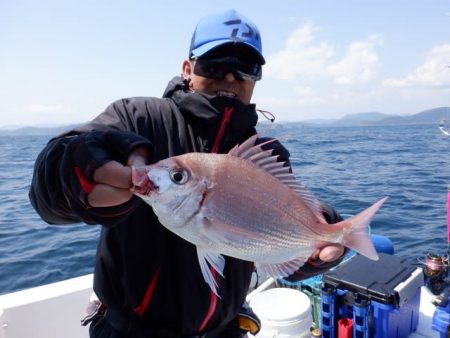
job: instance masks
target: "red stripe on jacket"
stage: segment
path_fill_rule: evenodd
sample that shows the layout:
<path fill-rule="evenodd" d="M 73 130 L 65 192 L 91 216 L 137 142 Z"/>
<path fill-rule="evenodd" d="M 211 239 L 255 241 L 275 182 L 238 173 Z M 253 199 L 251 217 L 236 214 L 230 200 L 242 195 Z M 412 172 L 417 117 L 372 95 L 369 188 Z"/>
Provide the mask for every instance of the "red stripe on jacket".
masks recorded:
<path fill-rule="evenodd" d="M 226 127 L 230 120 L 234 107 L 225 107 L 221 123 L 212 148 L 211 153 L 217 153 L 219 147 L 221 143 L 224 133 Z"/>
<path fill-rule="evenodd" d="M 156 284 L 159 277 L 160 271 L 160 267 L 158 267 L 149 284 L 143 298 L 141 302 L 134 310 L 134 312 L 141 316 L 142 316 L 148 307 L 148 306 L 153 295 Z"/>
<path fill-rule="evenodd" d="M 211 289 L 210 296 L 210 302 L 208 310 L 205 317 L 202 322 L 199 328 L 199 332 L 203 331 L 215 312 L 217 304 L 217 296 Z M 212 267 L 210 267 L 210 269 L 212 276 L 214 280 L 217 280 L 217 271 Z"/>

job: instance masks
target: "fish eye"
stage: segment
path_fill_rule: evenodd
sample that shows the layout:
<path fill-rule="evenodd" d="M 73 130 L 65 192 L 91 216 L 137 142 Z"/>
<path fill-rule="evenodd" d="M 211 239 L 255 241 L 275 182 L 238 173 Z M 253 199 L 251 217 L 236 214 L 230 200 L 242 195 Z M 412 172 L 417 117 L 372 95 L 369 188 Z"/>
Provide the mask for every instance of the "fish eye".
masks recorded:
<path fill-rule="evenodd" d="M 177 168 L 178 169 L 174 169 L 169 172 L 170 179 L 175 183 L 179 185 L 185 184 L 187 182 L 188 178 L 188 174 L 185 170 Z"/>

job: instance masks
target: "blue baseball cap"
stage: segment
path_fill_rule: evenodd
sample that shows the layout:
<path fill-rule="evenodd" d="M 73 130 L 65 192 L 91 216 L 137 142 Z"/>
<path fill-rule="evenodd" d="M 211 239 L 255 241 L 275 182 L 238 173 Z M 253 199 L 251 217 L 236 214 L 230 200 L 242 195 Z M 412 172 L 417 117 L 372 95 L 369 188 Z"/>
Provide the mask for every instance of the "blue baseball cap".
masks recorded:
<path fill-rule="evenodd" d="M 259 30 L 255 24 L 235 10 L 228 10 L 202 18 L 198 23 L 192 37 L 189 53 L 189 57 L 199 57 L 221 46 L 228 44 L 238 44 L 246 46 L 253 52 L 258 59 L 261 65 L 266 63 L 262 53 L 262 44 Z"/>

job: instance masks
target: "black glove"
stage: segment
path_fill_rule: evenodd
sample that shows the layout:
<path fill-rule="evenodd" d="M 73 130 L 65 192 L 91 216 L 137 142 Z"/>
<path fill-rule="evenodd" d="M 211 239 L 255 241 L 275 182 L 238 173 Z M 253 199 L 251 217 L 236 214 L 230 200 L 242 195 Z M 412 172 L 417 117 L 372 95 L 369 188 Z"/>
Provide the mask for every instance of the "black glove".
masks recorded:
<path fill-rule="evenodd" d="M 80 168 L 89 180 L 92 180 L 95 169 L 112 160 L 119 162 L 126 165 L 129 154 L 137 147 L 143 145 L 151 148 L 151 143 L 145 138 L 137 134 L 131 132 L 111 130 L 99 131 L 93 131 L 76 136 L 68 143 L 63 162 L 65 167 L 70 166 Z"/>
<path fill-rule="evenodd" d="M 68 143 L 63 155 L 59 172 L 61 176 L 62 190 L 72 210 L 81 217 L 86 223 L 103 223 L 105 217 L 126 213 L 132 206 L 132 199 L 130 202 L 120 206 L 108 208 L 91 208 L 87 202 L 87 196 L 96 184 L 93 179 L 93 175 L 96 169 L 108 162 L 114 160 L 126 165 L 130 153 L 137 147 L 142 145 L 146 146 L 151 150 L 151 143 L 145 138 L 132 132 L 112 130 L 107 130 L 97 131 L 93 131 L 70 137 L 72 139 Z"/>

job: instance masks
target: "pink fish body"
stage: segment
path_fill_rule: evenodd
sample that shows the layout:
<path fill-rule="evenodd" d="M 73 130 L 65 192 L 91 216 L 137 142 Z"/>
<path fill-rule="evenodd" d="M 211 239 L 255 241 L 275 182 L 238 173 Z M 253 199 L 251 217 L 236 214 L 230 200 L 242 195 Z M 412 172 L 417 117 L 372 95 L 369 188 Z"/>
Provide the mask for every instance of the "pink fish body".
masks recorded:
<path fill-rule="evenodd" d="M 257 263 L 257 268 L 274 277 L 284 277 L 290 275 L 306 262 L 315 250 L 331 243 L 340 243 L 376 261 L 378 256 L 368 235 L 367 228 L 373 216 L 386 199 L 382 199 L 352 218 L 332 225 L 328 224 L 323 217 L 320 202 L 294 176 L 282 162 L 278 162 L 272 152 L 263 150 L 260 145 L 254 145 L 257 135 L 231 150 L 229 154 L 190 153 L 162 160 L 155 164 L 133 169 L 133 180 L 136 194 L 150 204 L 163 225 L 184 239 L 196 245 L 203 276 L 213 291 L 217 293 L 216 283 L 211 274 L 208 263 L 219 273 L 223 273 L 224 261 L 222 254 Z"/>

